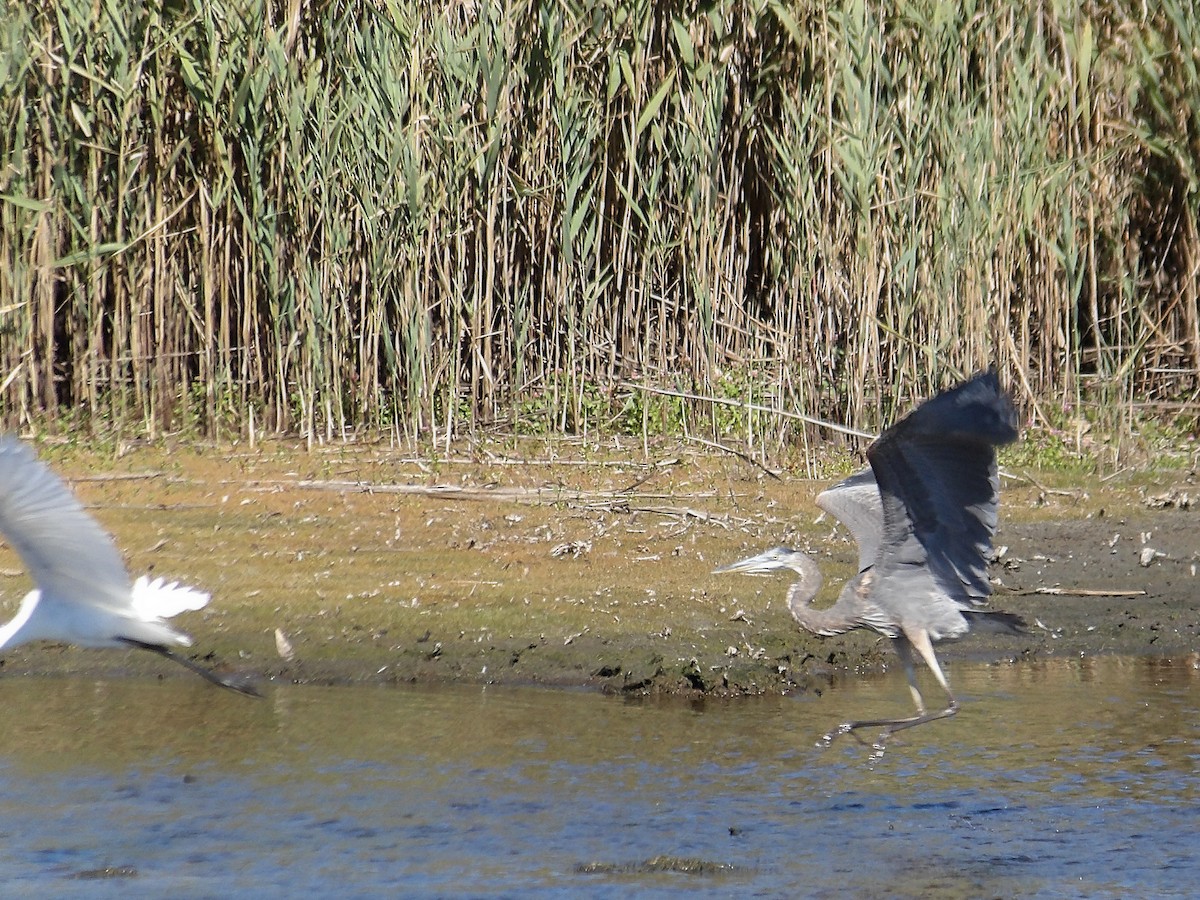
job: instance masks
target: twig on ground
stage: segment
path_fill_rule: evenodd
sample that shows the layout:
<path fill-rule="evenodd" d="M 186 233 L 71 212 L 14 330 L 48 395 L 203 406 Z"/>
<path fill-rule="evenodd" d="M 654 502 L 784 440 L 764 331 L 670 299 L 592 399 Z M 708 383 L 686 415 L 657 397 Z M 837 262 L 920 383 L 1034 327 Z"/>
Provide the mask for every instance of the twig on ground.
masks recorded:
<path fill-rule="evenodd" d="M 772 478 L 778 481 L 782 480 L 781 476 L 776 472 L 768 468 L 741 451 L 726 446 L 716 442 L 709 441 L 705 439 L 689 435 L 686 440 L 698 443 L 704 446 L 731 454 L 756 467 Z"/>
<path fill-rule="evenodd" d="M 1019 596 L 1040 595 L 1093 597 L 1121 597 L 1144 596 L 1148 592 L 1139 589 L 1127 590 L 1094 589 L 1051 587 L 1041 587 L 1030 590 L 1020 590 L 1011 592 Z"/>

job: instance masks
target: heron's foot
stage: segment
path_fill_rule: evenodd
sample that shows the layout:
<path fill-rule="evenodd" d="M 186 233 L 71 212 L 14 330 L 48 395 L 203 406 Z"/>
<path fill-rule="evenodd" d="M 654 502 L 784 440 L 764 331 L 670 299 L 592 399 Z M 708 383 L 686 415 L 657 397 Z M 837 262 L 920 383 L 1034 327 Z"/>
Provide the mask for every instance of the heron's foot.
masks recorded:
<path fill-rule="evenodd" d="M 844 723 L 822 737 L 816 746 L 827 747 L 839 737 L 849 734 L 864 746 L 870 746 L 875 752 L 873 759 L 882 756 L 887 740 L 897 732 L 932 721 L 953 716 L 957 713 L 958 707 L 957 701 L 952 700 L 946 709 L 932 713 L 920 712 L 914 716 L 895 719 L 880 719 L 864 720 Z M 858 730 L 864 728 L 883 728 L 875 742 L 869 743 L 858 735 Z"/>
<path fill-rule="evenodd" d="M 926 714 L 923 710 L 915 716 L 888 722 L 872 723 L 886 726 L 885 734 L 888 738 L 894 733 L 939 719 L 953 717 L 958 712 L 958 702 L 952 698 L 949 704 L 944 710 Z"/>
<path fill-rule="evenodd" d="M 869 722 L 841 722 L 843 723 L 826 734 L 822 734 L 821 739 L 817 741 L 817 746 L 828 746 L 844 734 L 848 734 L 860 744 L 864 746 L 868 745 L 863 738 L 858 737 L 858 732 L 859 728 L 869 724 Z"/>

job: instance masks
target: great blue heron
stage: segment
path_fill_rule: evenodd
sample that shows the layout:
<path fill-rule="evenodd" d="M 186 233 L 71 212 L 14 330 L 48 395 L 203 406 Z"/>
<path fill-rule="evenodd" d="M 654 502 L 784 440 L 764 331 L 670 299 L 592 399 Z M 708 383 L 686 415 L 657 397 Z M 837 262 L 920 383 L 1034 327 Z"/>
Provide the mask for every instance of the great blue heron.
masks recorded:
<path fill-rule="evenodd" d="M 0 651 L 34 640 L 62 641 L 86 647 L 129 647 L 149 650 L 181 664 L 214 684 L 245 694 L 259 696 L 253 686 L 239 677 L 219 675 L 172 651 L 171 646 L 191 646 L 189 637 L 164 621 L 186 610 L 197 610 L 209 603 L 208 593 L 144 576 L 131 583 L 125 566 L 112 539 L 85 510 L 60 479 L 25 445 L 11 435 L 0 437 L 0 532 L 24 562 L 38 586 L 23 598 L 16 616 L 0 629 Z"/>
<path fill-rule="evenodd" d="M 798 577 L 787 593 L 788 608 L 800 626 L 817 635 L 831 636 L 859 628 L 869 628 L 892 639 L 906 675 L 918 713 L 911 717 L 848 722 L 835 733 L 845 733 L 863 727 L 885 727 L 885 734 L 956 714 L 958 705 L 934 654 L 933 642 L 963 637 L 971 628 L 1023 633 L 1024 623 L 1018 615 L 985 609 L 991 588 L 986 569 L 997 519 L 998 481 L 995 447 L 1015 440 L 1018 434 L 1016 410 L 994 371 L 988 371 L 930 399 L 886 431 L 866 450 L 870 467 L 820 493 L 816 504 L 846 524 L 859 546 L 859 573 L 844 586 L 836 603 L 828 609 L 814 609 L 811 604 L 823 581 L 819 568 L 808 555 L 780 546 L 715 570 L 763 575 L 790 569 Z M 912 650 L 916 649 L 950 699 L 945 709 L 928 713 L 916 683 Z"/>

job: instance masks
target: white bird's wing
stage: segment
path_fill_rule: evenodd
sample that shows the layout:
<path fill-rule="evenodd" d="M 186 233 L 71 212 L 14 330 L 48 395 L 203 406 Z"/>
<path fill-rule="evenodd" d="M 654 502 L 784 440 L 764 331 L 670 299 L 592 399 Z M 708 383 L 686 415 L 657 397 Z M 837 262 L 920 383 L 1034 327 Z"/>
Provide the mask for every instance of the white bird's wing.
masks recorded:
<path fill-rule="evenodd" d="M 113 609 L 128 610 L 130 601 L 130 583 L 124 563 L 112 539 L 82 506 L 63 481 L 38 459 L 33 450 L 11 435 L 0 436 L 0 533 L 21 558 L 44 596 L 58 601 L 97 604 Z"/>
<path fill-rule="evenodd" d="M 828 488 L 816 497 L 816 504 L 846 526 L 859 547 L 859 572 L 864 571 L 875 563 L 880 545 L 883 526 L 883 515 L 880 494 L 873 470 L 869 467 Z"/>
<path fill-rule="evenodd" d="M 174 582 L 168 582 L 161 577 L 152 579 L 144 575 L 137 578 L 133 583 L 131 604 L 134 610 L 143 618 L 153 617 L 167 619 L 186 611 L 196 611 L 206 606 L 210 599 L 209 593 Z"/>

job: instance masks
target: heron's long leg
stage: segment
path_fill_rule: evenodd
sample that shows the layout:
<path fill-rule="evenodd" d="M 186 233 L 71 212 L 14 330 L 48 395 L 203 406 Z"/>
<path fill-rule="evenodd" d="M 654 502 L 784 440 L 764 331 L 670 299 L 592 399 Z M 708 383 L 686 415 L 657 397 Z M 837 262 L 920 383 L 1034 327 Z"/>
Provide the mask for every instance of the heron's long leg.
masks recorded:
<path fill-rule="evenodd" d="M 237 676 L 222 676 L 165 647 L 128 638 L 119 638 L 122 642 L 134 647 L 154 652 L 167 658 L 181 665 L 214 684 L 248 696 L 261 697 L 259 691 L 243 677 Z"/>
<path fill-rule="evenodd" d="M 909 636 L 902 636 L 896 640 L 896 647 L 905 663 L 906 674 L 918 709 L 917 716 L 895 722 L 888 729 L 888 734 L 931 721 L 956 715 L 958 708 L 958 704 L 936 658 L 928 633 L 922 629 Z M 915 648 L 924 660 L 947 695 L 949 702 L 944 710 L 933 713 L 926 713 L 915 680 L 915 674 L 911 657 L 911 648 Z"/>
<path fill-rule="evenodd" d="M 861 720 L 844 723 L 834 731 L 824 736 L 823 743 L 827 744 L 840 735 L 854 732 L 858 729 L 868 727 L 881 727 L 886 729 L 881 740 L 896 732 L 932 721 L 953 716 L 957 713 L 958 704 L 951 691 L 934 653 L 932 644 L 927 632 L 921 630 L 909 635 L 903 634 L 894 639 L 894 646 L 902 662 L 917 711 L 915 716 L 886 719 Z M 944 710 L 931 713 L 926 712 L 922 698 L 917 686 L 912 655 L 913 647 L 921 655 L 948 696 L 949 704 Z"/>
<path fill-rule="evenodd" d="M 894 647 L 902 662 L 904 670 L 917 711 L 918 716 L 925 713 L 924 702 L 917 685 L 915 670 L 912 654 L 912 643 L 902 634 L 894 640 Z"/>

